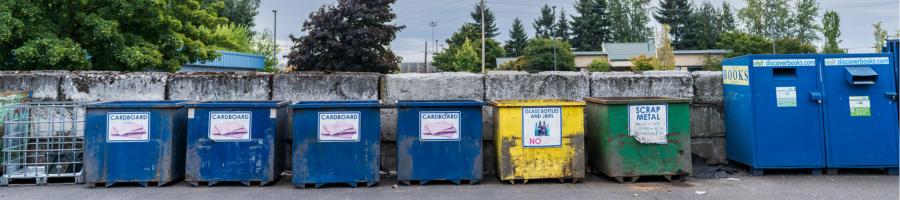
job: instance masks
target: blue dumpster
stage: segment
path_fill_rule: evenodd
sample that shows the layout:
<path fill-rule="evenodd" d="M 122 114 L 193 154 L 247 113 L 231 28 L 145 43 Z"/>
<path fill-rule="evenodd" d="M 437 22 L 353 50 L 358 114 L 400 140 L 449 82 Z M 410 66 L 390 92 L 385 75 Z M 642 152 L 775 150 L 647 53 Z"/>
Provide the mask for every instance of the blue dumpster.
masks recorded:
<path fill-rule="evenodd" d="M 897 90 L 893 54 L 838 54 L 820 55 L 820 61 L 823 65 L 822 75 L 824 91 L 825 129 L 825 143 L 827 155 L 828 174 L 836 174 L 839 168 L 888 168 L 889 172 L 896 174 L 898 165 L 898 126 Z"/>
<path fill-rule="evenodd" d="M 885 53 L 891 53 L 893 58 L 893 65 L 894 71 L 893 76 L 894 74 L 895 78 L 900 78 L 900 64 L 898 64 L 900 60 L 900 39 L 887 39 L 885 47 L 882 47 L 882 52 Z M 894 85 L 895 83 L 895 88 L 900 88 L 900 80 L 895 80 Z"/>
<path fill-rule="evenodd" d="M 136 182 L 146 187 L 150 183 L 160 186 L 184 176 L 185 158 L 185 145 L 187 126 L 187 110 L 184 106 L 187 101 L 119 101 L 84 105 L 86 114 L 84 133 L 85 157 L 84 155 L 86 181 L 93 187 L 100 185 L 108 187 L 116 183 L 131 182 Z"/>
<path fill-rule="evenodd" d="M 355 187 L 362 181 L 368 187 L 378 182 L 380 178 L 379 170 L 380 146 L 380 113 L 381 101 L 313 101 L 309 102 L 299 102 L 290 106 L 293 110 L 293 150 L 292 183 L 301 188 L 305 188 L 307 184 L 314 184 L 316 188 L 328 183 L 345 183 Z"/>
<path fill-rule="evenodd" d="M 290 127 L 289 105 L 291 101 L 205 101 L 185 104 L 188 109 L 188 129 L 186 171 L 185 180 L 196 186 L 205 183 L 211 186 L 221 181 L 240 182 L 248 186 L 257 184 L 262 186 L 275 180 L 284 171 L 286 135 Z"/>
<path fill-rule="evenodd" d="M 413 181 L 418 181 L 421 185 L 434 180 L 449 180 L 457 184 L 462 180 L 468 180 L 469 184 L 474 184 L 482 179 L 482 108 L 485 102 L 474 100 L 401 100 L 396 102 L 398 109 L 397 136 L 398 150 L 398 180 L 408 185 Z"/>
<path fill-rule="evenodd" d="M 763 175 L 763 169 L 781 169 L 804 168 L 812 169 L 813 174 L 820 174 L 826 166 L 822 106 L 823 94 L 820 88 L 819 67 L 821 63 L 817 61 L 818 55 L 748 55 L 723 60 L 723 76 L 725 107 L 726 149 L 728 159 L 750 166 L 752 175 Z"/>

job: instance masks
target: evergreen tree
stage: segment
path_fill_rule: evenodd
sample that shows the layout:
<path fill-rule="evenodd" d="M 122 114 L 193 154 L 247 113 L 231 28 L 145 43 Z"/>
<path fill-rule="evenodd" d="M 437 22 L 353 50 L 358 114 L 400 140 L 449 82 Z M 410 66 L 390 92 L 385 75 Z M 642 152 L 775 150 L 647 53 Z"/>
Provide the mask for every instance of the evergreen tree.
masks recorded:
<path fill-rule="evenodd" d="M 484 8 L 485 14 L 483 19 L 487 22 L 484 27 L 484 33 L 486 38 L 493 38 L 499 35 L 498 29 L 496 26 L 494 13 L 487 7 Z M 470 13 L 471 16 L 475 23 L 469 23 L 469 26 L 476 27 L 480 32 L 481 28 L 481 3 L 475 5 L 474 11 Z M 480 33 L 478 38 L 481 38 Z"/>
<path fill-rule="evenodd" d="M 822 20 L 823 26 L 823 34 L 825 38 L 826 42 L 822 49 L 824 53 L 845 53 L 841 48 L 840 50 L 839 43 L 843 40 L 838 40 L 841 34 L 840 28 L 840 18 L 839 14 L 832 10 L 833 11 L 826 11 L 824 15 Z"/>
<path fill-rule="evenodd" d="M 602 43 L 608 40 L 609 34 L 609 20 L 607 17 L 607 4 L 606 0 L 579 0 L 574 6 L 577 12 L 581 16 L 576 16 L 572 15 L 572 20 L 570 24 L 573 36 L 569 42 L 575 48 L 580 51 L 602 51 Z"/>
<path fill-rule="evenodd" d="M 559 19 L 554 26 L 555 26 L 555 33 L 554 37 L 555 37 L 563 41 L 567 41 L 568 42 L 571 36 L 570 35 L 569 22 L 567 19 L 566 14 L 564 9 L 561 9 L 559 17 Z"/>
<path fill-rule="evenodd" d="M 793 17 L 788 2 L 790 0 L 743 0 L 746 2 L 747 6 L 738 10 L 738 16 L 744 23 L 747 29 L 747 33 L 756 35 L 760 35 L 771 38 L 770 33 L 774 33 L 774 38 L 784 38 L 791 37 L 793 32 L 791 29 L 794 25 Z M 769 27 L 771 24 L 773 31 L 770 31 Z M 775 5 L 774 9 L 769 5 L 773 4 Z"/>
<path fill-rule="evenodd" d="M 504 47 L 506 52 L 506 56 L 517 57 L 523 55 L 524 48 L 527 46 L 527 42 L 528 37 L 521 22 L 518 17 L 514 20 L 513 27 L 509 33 L 510 38 L 505 43 Z"/>
<path fill-rule="evenodd" d="M 815 0 L 798 0 L 796 6 L 796 13 L 794 19 L 796 23 L 794 27 L 795 31 L 794 37 L 802 43 L 806 44 L 810 44 L 814 42 L 819 40 L 818 32 L 821 30 L 821 26 L 816 23 L 816 19 L 819 15 L 819 3 Z"/>
<path fill-rule="evenodd" d="M 555 19 L 555 17 L 552 12 L 551 8 L 546 4 L 541 9 L 541 16 L 534 20 L 533 26 L 535 30 L 535 38 L 550 38 L 552 35 L 552 30 Z"/>
<path fill-rule="evenodd" d="M 737 26 L 732 9 L 732 6 L 726 2 L 723 2 L 721 9 L 722 9 L 721 16 L 719 17 L 722 21 L 723 27 L 722 26 L 723 32 L 730 32 L 735 30 Z"/>
<path fill-rule="evenodd" d="M 688 49 L 712 49 L 716 47 L 716 43 L 719 38 L 719 34 L 723 33 L 725 23 L 721 17 L 721 11 L 708 1 L 703 1 L 699 6 L 694 13 L 696 20 L 693 20 L 696 25 L 690 30 L 693 36 L 697 37 L 695 48 L 685 48 Z"/>
<path fill-rule="evenodd" d="M 649 13 L 649 8 L 650 0 L 609 0 L 609 18 L 612 23 L 610 26 L 611 36 L 610 41 L 615 42 L 645 42 L 653 38 L 652 28 L 647 26 L 650 19 L 646 13 Z"/>
<path fill-rule="evenodd" d="M 660 8 L 652 15 L 659 23 L 671 26 L 672 46 L 676 49 L 693 49 L 694 45 L 694 40 L 700 35 L 696 35 L 689 33 L 693 27 L 691 23 L 696 22 L 693 16 L 693 11 L 691 3 L 686 0 L 659 0 Z"/>

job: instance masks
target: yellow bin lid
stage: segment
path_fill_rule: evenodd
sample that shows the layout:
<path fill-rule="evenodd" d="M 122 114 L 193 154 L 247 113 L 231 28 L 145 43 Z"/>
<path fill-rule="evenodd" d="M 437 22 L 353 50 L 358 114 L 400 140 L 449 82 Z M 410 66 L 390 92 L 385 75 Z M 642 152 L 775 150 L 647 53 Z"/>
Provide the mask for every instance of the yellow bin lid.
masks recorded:
<path fill-rule="evenodd" d="M 583 101 L 581 101 L 570 99 L 527 99 L 523 100 L 494 100 L 490 101 L 491 105 L 499 107 L 523 107 L 546 106 L 584 106 L 587 104 Z"/>

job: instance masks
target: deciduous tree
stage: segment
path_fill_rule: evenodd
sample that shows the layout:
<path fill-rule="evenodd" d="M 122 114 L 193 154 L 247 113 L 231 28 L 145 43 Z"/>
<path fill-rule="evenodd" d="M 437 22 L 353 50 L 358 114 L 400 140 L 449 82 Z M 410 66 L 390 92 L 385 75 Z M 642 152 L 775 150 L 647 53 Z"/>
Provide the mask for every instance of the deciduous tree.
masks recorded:
<path fill-rule="evenodd" d="M 839 43 L 843 40 L 838 40 L 841 34 L 840 25 L 840 17 L 838 13 L 832 10 L 830 11 L 826 11 L 822 18 L 823 28 L 823 34 L 825 38 L 825 44 L 823 48 L 823 53 L 846 53 L 839 47 Z"/>
<path fill-rule="evenodd" d="M 716 43 L 719 49 L 728 49 L 733 51 L 724 54 L 725 58 L 730 58 L 750 54 L 771 54 L 772 46 L 771 41 L 762 36 L 758 35 L 747 34 L 737 29 L 736 31 L 720 34 L 720 42 Z"/>
<path fill-rule="evenodd" d="M 874 28 L 875 29 L 873 34 L 875 41 L 874 45 L 875 53 L 881 53 L 882 51 L 882 47 L 885 46 L 885 43 L 888 36 L 888 32 L 881 27 L 882 22 L 880 20 L 877 24 L 872 24 Z"/>

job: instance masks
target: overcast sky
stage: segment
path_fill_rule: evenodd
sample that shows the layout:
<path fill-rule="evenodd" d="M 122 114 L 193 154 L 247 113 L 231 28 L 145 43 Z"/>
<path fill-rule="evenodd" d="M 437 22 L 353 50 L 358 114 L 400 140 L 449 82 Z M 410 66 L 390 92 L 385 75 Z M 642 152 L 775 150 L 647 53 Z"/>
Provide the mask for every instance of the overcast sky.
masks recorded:
<path fill-rule="evenodd" d="M 392 22 L 408 27 L 401 31 L 392 45 L 393 52 L 404 58 L 402 62 L 424 62 L 426 49 L 424 42 L 428 42 L 429 61 L 434 39 L 446 46 L 444 40 L 448 38 L 466 22 L 473 22 L 469 14 L 480 1 L 470 0 L 399 0 L 392 7 L 398 18 Z M 842 35 L 839 39 L 844 41 L 839 45 L 843 48 L 849 48 L 851 53 L 867 53 L 874 52 L 873 24 L 882 21 L 882 27 L 892 34 L 900 27 L 900 0 L 819 0 L 822 14 L 826 10 L 835 10 L 840 14 Z M 336 0 L 262 0 L 256 22 L 256 31 L 274 26 L 273 10 L 277 10 L 277 35 L 279 44 L 283 49 L 280 55 L 286 55 L 291 45 L 287 36 L 292 33 L 297 37 L 306 34 L 301 31 L 303 22 L 308 18 L 310 13 L 327 4 L 336 3 Z M 557 13 L 563 8 L 568 15 L 576 15 L 573 5 L 577 0 L 532 1 L 512 0 L 492 0 L 484 2 L 496 15 L 495 21 L 500 33 L 495 39 L 502 43 L 509 38 L 508 33 L 515 18 L 520 17 L 530 38 L 534 36 L 534 30 L 531 24 L 540 14 L 540 9 L 545 3 L 551 6 L 557 6 Z M 710 0 L 714 5 L 721 6 L 722 2 L 726 1 L 738 9 L 746 5 L 743 0 Z M 428 26 L 429 22 L 438 22 L 432 33 L 432 27 Z M 658 26 L 652 17 L 649 25 Z M 659 0 L 652 0 L 652 6 L 657 6 Z M 822 40 L 815 45 L 821 48 Z M 703 1 L 695 0 L 696 5 Z M 795 4 L 795 0 L 790 3 Z"/>

